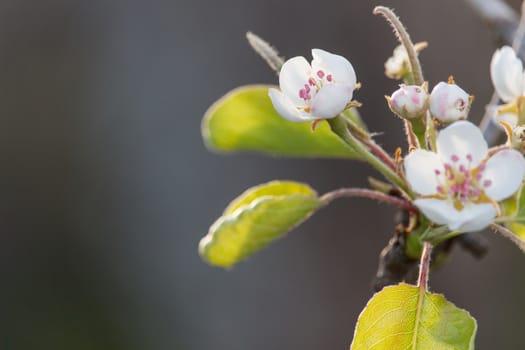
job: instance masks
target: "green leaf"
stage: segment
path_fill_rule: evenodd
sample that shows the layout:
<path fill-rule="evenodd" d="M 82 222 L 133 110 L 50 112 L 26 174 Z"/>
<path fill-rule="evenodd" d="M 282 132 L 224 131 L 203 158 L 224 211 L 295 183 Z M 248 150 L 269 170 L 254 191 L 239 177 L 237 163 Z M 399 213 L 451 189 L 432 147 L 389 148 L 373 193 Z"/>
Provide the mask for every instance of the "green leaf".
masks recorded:
<path fill-rule="evenodd" d="M 253 254 L 267 245 L 274 240 L 282 236 L 309 217 L 322 203 L 314 190 L 304 184 L 288 181 L 273 181 L 249 189 L 232 201 L 223 214 L 211 227 L 207 235 L 200 241 L 199 252 L 204 260 L 213 265 L 228 268 Z"/>
<path fill-rule="evenodd" d="M 375 294 L 364 309 L 359 317 L 351 347 L 351 350 L 371 349 L 379 350 L 384 349 L 406 349 L 417 350 L 438 349 L 442 350 L 453 349 L 474 349 L 474 340 L 477 328 L 477 324 L 467 311 L 460 309 L 445 299 L 443 295 L 426 292 L 418 287 L 402 283 L 396 286 L 390 286 Z"/>
<path fill-rule="evenodd" d="M 313 132 L 310 123 L 296 123 L 285 120 L 275 110 L 268 95 L 268 89 L 273 86 L 261 85 L 253 85 L 238 88 L 230 92 L 213 104 L 205 114 L 202 124 L 202 134 L 205 142 L 209 149 L 223 152 L 244 151 L 255 151 L 276 156 L 358 158 L 355 152 L 335 134 L 331 131 L 327 122 L 323 120 Z M 360 124 L 360 116 L 356 113 L 349 110 L 344 113 L 346 117 Z"/>
<path fill-rule="evenodd" d="M 518 191 L 516 195 L 502 202 L 501 208 L 505 216 L 513 218 L 504 224 L 506 226 L 521 239 L 525 241 L 525 186 L 521 186 L 523 187 Z"/>

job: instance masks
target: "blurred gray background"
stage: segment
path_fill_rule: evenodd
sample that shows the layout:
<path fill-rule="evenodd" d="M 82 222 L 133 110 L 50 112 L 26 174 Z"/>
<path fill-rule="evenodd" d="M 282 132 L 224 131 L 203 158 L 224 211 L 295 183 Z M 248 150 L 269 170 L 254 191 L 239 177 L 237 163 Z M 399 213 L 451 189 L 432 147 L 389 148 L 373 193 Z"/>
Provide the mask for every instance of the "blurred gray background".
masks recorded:
<path fill-rule="evenodd" d="M 139 349 L 143 350 L 190 349 L 348 349 L 356 319 L 372 294 L 370 284 L 376 269 L 378 253 L 392 234 L 394 209 L 366 200 L 341 200 L 323 210 L 285 238 L 229 272 L 206 265 L 197 254 L 197 243 L 230 200 L 248 187 L 274 179 L 290 179 L 308 182 L 321 193 L 343 186 L 363 186 L 372 169 L 361 163 L 338 160 L 274 159 L 252 154 L 226 156 L 209 153 L 200 139 L 200 120 L 207 107 L 230 89 L 243 84 L 277 82 L 274 74 L 248 47 L 243 34 L 250 29 L 276 45 L 284 56 L 307 55 L 316 46 L 350 58 L 363 85 L 355 98 L 364 103 L 361 112 L 372 131 L 385 131 L 378 139 L 390 152 L 403 143 L 401 122 L 389 113 L 382 95 L 392 93 L 397 84 L 383 76 L 383 63 L 397 43 L 384 20 L 370 13 L 378 3 L 396 8 L 415 41 L 428 40 L 430 45 L 421 55 L 427 80 L 433 84 L 454 74 L 459 85 L 477 97 L 471 116 L 478 120 L 492 92 L 488 65 L 495 46 L 488 31 L 462 1 L 413 1 L 173 0 L 131 1 L 5 0 L 0 3 L 0 238 L 0 348 L 7 350 L 44 349 Z M 494 234 L 484 233 L 492 243 L 490 253 L 480 262 L 456 248 L 447 266 L 431 275 L 431 288 L 468 310 L 479 320 L 477 349 L 524 349 L 525 259 L 518 249 Z"/>

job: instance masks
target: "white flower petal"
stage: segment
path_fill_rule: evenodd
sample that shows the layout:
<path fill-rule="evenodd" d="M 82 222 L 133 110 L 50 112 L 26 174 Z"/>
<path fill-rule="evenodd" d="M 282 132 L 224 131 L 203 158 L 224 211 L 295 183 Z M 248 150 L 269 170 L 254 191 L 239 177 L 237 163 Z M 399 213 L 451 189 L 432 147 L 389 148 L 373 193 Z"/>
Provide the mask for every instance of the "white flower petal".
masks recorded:
<path fill-rule="evenodd" d="M 494 220 L 497 214 L 496 210 L 493 205 L 488 203 L 486 204 L 473 204 L 466 207 L 461 211 L 459 213 L 460 217 L 460 221 L 450 224 L 449 227 L 451 230 L 463 232 L 472 232 L 479 231 L 485 228 L 491 224 Z"/>
<path fill-rule="evenodd" d="M 290 121 L 295 122 L 303 122 L 315 119 L 305 113 L 298 110 L 289 98 L 278 90 L 273 88 L 270 88 L 268 93 L 274 107 L 279 114 L 284 118 Z"/>
<path fill-rule="evenodd" d="M 422 195 L 427 195 L 436 194 L 440 182 L 439 179 L 443 176 L 444 172 L 443 164 L 440 158 L 436 153 L 418 149 L 412 152 L 405 158 L 404 163 L 405 171 L 407 180 L 414 191 Z M 435 174 L 437 170 L 440 174 Z"/>
<path fill-rule="evenodd" d="M 339 83 L 343 83 L 354 87 L 356 83 L 356 75 L 353 67 L 349 61 L 342 56 L 333 54 L 320 49 L 312 49 L 312 69 L 315 74 L 319 69 L 332 74 L 335 82 Z"/>
<path fill-rule="evenodd" d="M 307 84 L 311 74 L 311 67 L 304 57 L 296 56 L 286 61 L 283 65 L 279 74 L 280 90 L 292 101 L 295 106 L 305 106 L 306 104 L 304 100 L 299 95 L 299 91 L 304 88 L 304 85 Z"/>
<path fill-rule="evenodd" d="M 488 186 L 484 187 L 484 191 L 488 196 L 496 201 L 499 201 L 509 197 L 515 193 L 519 188 L 525 176 L 525 160 L 522 154 L 515 150 L 509 150 L 511 149 L 498 152 L 487 161 L 485 169 L 483 173 L 482 185 L 487 182 Z"/>
<path fill-rule="evenodd" d="M 449 201 L 427 198 L 422 198 L 414 200 L 414 204 L 428 219 L 436 224 L 441 225 L 448 225 L 456 223 L 460 220 L 460 214 L 453 206 Z"/>
<path fill-rule="evenodd" d="M 465 163 L 467 155 L 473 158 L 470 163 L 471 167 L 475 167 L 487 156 L 488 150 L 487 142 L 485 140 L 479 128 L 473 124 L 467 121 L 456 121 L 441 131 L 440 130 L 437 140 L 437 150 L 439 154 L 444 162 L 450 163 L 453 156 L 459 157 L 461 163 Z"/>
<path fill-rule="evenodd" d="M 496 210 L 492 204 L 474 204 L 466 206 L 463 210 L 459 211 L 452 206 L 451 202 L 435 199 L 416 199 L 413 204 L 431 221 L 439 225 L 447 225 L 451 231 L 472 232 L 481 230 L 493 222 L 496 216 Z"/>
<path fill-rule="evenodd" d="M 353 93 L 354 87 L 346 84 L 334 83 L 330 84 L 324 85 L 314 97 L 311 103 L 311 113 L 313 117 L 321 119 L 329 119 L 335 117 L 345 109 L 347 103 L 351 101 Z"/>
<path fill-rule="evenodd" d="M 523 70 L 522 63 L 512 48 L 508 46 L 505 46 L 495 52 L 492 58 L 490 68 L 492 81 L 497 92 L 501 99 L 507 102 L 512 101 L 521 95 L 523 91 Z"/>

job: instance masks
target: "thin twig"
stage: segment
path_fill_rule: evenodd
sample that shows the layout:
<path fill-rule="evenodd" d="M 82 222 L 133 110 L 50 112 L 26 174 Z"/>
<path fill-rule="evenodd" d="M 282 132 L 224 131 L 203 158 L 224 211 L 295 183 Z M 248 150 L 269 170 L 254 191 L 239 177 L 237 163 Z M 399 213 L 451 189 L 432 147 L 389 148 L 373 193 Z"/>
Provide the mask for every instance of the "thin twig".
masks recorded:
<path fill-rule="evenodd" d="M 397 171 L 397 167 L 395 162 L 391 156 L 380 146 L 372 139 L 359 138 L 360 141 L 368 147 L 371 151 L 394 171 Z"/>
<path fill-rule="evenodd" d="M 351 197 L 356 197 L 367 198 L 377 200 L 389 204 L 396 206 L 401 209 L 413 213 L 417 213 L 417 209 L 408 201 L 397 197 L 391 196 L 381 192 L 373 190 L 360 188 L 342 188 L 325 194 L 321 197 L 321 201 L 326 204 L 327 204 L 338 198 Z"/>
<path fill-rule="evenodd" d="M 505 227 L 497 224 L 491 224 L 490 226 L 494 231 L 499 233 L 504 237 L 508 239 L 516 245 L 524 252 L 525 252 L 525 241 L 521 239 L 515 234 L 511 231 Z"/>
<path fill-rule="evenodd" d="M 407 52 L 409 60 L 410 68 L 413 75 L 414 83 L 416 85 L 422 85 L 424 81 L 423 75 L 421 67 L 416 50 L 413 43 L 410 38 L 408 33 L 404 26 L 399 19 L 392 10 L 386 7 L 382 6 L 378 6 L 373 9 L 373 14 L 381 14 L 389 23 L 393 29 L 399 41 L 403 45 Z"/>
<path fill-rule="evenodd" d="M 280 56 L 279 57 L 278 51 L 267 42 L 258 36 L 251 32 L 247 32 L 246 37 L 250 45 L 267 63 L 278 75 L 281 68 L 284 63 L 284 59 Z"/>

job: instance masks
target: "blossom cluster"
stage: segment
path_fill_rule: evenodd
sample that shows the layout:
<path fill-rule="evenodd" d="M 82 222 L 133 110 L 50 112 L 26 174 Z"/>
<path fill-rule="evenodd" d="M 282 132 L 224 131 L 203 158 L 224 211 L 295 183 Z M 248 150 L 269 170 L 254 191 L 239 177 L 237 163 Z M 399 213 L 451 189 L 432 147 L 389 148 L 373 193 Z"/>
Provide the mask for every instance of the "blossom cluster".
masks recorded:
<path fill-rule="evenodd" d="M 421 85 L 401 84 L 398 90 L 386 98 L 391 111 L 409 124 L 417 121 L 434 132 L 423 136 L 435 135 L 433 140 L 422 142 L 411 148 L 397 171 L 412 193 L 406 196 L 421 214 L 436 225 L 446 225 L 449 230 L 464 232 L 478 231 L 488 226 L 501 214 L 499 204 L 503 200 L 515 194 L 520 188 L 525 176 L 525 161 L 522 154 L 509 146 L 490 149 L 479 128 L 467 120 L 473 98 L 450 78 L 446 81 L 437 83 L 429 94 L 427 82 Z M 269 89 L 269 96 L 277 112 L 290 122 L 316 121 L 335 118 L 345 110 L 359 104 L 352 100 L 355 88 L 359 87 L 353 66 L 346 58 L 320 49 L 313 49 L 311 64 L 303 57 L 294 57 L 285 62 L 280 71 L 279 78 L 280 90 L 273 88 Z M 514 127 L 518 126 L 521 116 L 525 115 L 525 76 L 521 62 L 512 48 L 504 47 L 495 53 L 490 66 L 491 76 L 498 94 L 506 104 L 498 109 L 498 118 L 505 120 Z M 385 65 L 387 76 L 400 79 L 409 73 L 406 50 L 400 45 Z"/>

